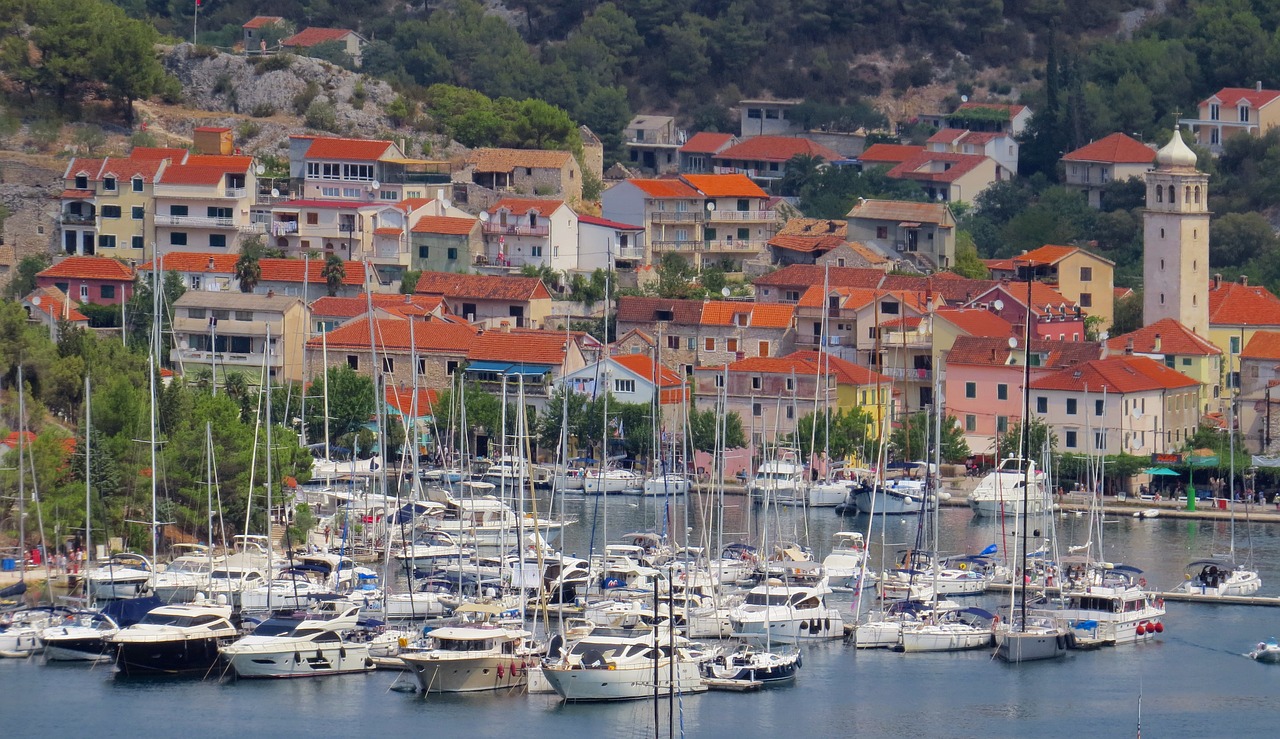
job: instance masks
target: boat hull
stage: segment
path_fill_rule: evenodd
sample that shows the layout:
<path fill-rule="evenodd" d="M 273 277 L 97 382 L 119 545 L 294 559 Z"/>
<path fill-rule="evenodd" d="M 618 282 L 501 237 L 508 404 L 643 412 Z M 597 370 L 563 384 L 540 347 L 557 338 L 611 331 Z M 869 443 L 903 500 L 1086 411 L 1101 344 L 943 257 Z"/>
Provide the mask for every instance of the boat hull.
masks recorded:
<path fill-rule="evenodd" d="M 996 632 L 997 657 L 1007 662 L 1017 663 L 1052 659 L 1064 656 L 1069 647 L 1068 634 L 1063 630 L 1018 632 L 1010 630 Z"/>
<path fill-rule="evenodd" d="M 46 635 L 40 637 L 44 647 L 46 661 L 102 661 L 111 658 L 110 646 L 105 643 L 101 634 L 87 634 L 83 635 L 70 634 Z"/>
<path fill-rule="evenodd" d="M 901 636 L 902 647 L 905 652 L 924 652 L 959 651 L 989 647 L 993 637 L 989 630 L 970 629 L 965 627 L 951 628 L 945 625 L 938 627 L 921 627 L 903 630 Z"/>
<path fill-rule="evenodd" d="M 847 486 L 836 484 L 815 484 L 808 490 L 808 507 L 834 507 L 848 500 L 849 490 Z"/>
<path fill-rule="evenodd" d="M 306 646 L 296 649 L 246 649 L 242 651 L 229 648 L 223 650 L 223 658 L 232 669 L 237 677 L 243 679 L 292 678 L 314 677 L 372 671 L 375 665 L 369 656 L 368 644 L 342 644 L 344 645 Z"/>
<path fill-rule="evenodd" d="M 975 498 L 971 495 L 967 501 L 973 513 L 980 517 L 995 517 L 1016 518 L 1021 516 L 1023 507 L 1021 500 L 988 498 Z M 1042 498 L 1029 500 L 1028 511 L 1029 515 L 1034 516 L 1041 515 L 1045 512 L 1046 506 Z"/>
<path fill-rule="evenodd" d="M 231 637 L 210 637 L 206 638 L 127 642 L 115 642 L 115 663 L 120 673 L 126 676 L 171 675 L 203 675 L 210 672 L 219 662 L 219 649 L 231 641 Z"/>
<path fill-rule="evenodd" d="M 138 597 L 146 588 L 148 578 L 133 580 L 100 580 L 90 579 L 88 585 L 92 600 L 122 600 Z"/>
<path fill-rule="evenodd" d="M 39 652 L 42 648 L 38 633 L 34 628 L 20 627 L 11 629 L 0 634 L 0 657 L 18 659 L 25 658 Z"/>
<path fill-rule="evenodd" d="M 722 665 L 717 662 L 703 664 L 703 677 L 718 680 L 753 681 L 769 684 L 779 684 L 794 681 L 801 664 L 799 654 L 784 657 L 779 657 L 760 664 L 735 664 L 732 655 L 726 659 L 727 664 Z"/>
<path fill-rule="evenodd" d="M 860 514 L 868 514 L 874 511 L 874 515 L 909 515 L 921 513 L 924 508 L 923 493 L 917 494 L 904 494 L 861 490 L 852 496 L 853 502 Z"/>
<path fill-rule="evenodd" d="M 508 655 L 494 655 L 451 659 L 429 654 L 419 654 L 400 657 L 418 682 L 420 693 L 455 693 L 513 689 L 527 685 L 528 673 L 522 659 Z"/>
<path fill-rule="evenodd" d="M 657 666 L 658 682 L 654 685 L 654 668 L 651 664 L 617 669 L 545 667 L 542 673 L 555 692 L 567 702 L 592 702 L 638 700 L 653 697 L 656 689 L 659 695 L 673 691 L 683 694 L 706 692 L 707 688 L 702 680 L 697 663 L 690 661 L 676 662 L 674 682 L 670 677 L 671 669 L 668 659 L 661 659 Z"/>
<path fill-rule="evenodd" d="M 811 616 L 770 619 L 759 617 L 745 618 L 732 614 L 730 618 L 733 629 L 733 636 L 746 639 L 763 640 L 784 644 L 841 638 L 844 632 L 842 615 L 838 609 L 829 608 Z"/>

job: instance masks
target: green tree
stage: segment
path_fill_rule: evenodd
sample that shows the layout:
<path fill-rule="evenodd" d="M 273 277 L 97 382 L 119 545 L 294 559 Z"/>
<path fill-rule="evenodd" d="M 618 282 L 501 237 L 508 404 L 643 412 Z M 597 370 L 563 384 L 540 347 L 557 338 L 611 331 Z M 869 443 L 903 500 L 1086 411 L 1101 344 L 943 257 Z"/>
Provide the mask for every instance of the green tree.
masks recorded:
<path fill-rule="evenodd" d="M 329 254 L 325 259 L 324 265 L 322 269 L 322 275 L 325 280 L 327 291 L 330 297 L 335 297 L 341 288 L 346 277 L 345 264 L 341 258 L 335 254 Z"/>
<path fill-rule="evenodd" d="M 988 279 L 989 271 L 981 259 L 972 236 L 966 231 L 959 231 L 956 238 L 955 255 L 955 263 L 949 270 L 970 279 Z"/>
<path fill-rule="evenodd" d="M 261 267 L 258 254 L 252 250 L 247 251 L 242 250 L 234 266 L 234 274 L 239 283 L 240 290 L 244 293 L 252 293 L 261 279 Z"/>
<path fill-rule="evenodd" d="M 1274 262 L 1280 254 L 1280 241 L 1269 221 L 1261 213 L 1228 213 L 1215 220 L 1210 231 L 1210 266 L 1216 268 L 1240 268 L 1252 259 L 1260 263 Z"/>
<path fill-rule="evenodd" d="M 813 453 L 829 453 L 831 459 L 846 459 L 865 452 L 874 430 L 874 418 L 862 407 L 833 411 L 829 423 L 824 414 L 815 415 L 811 413 L 803 416 L 797 424 L 796 439 L 802 455 L 807 458 Z M 827 435 L 828 425 L 830 429 L 829 441 Z"/>
<path fill-rule="evenodd" d="M 402 274 L 399 293 L 409 295 L 414 294 L 418 280 L 421 278 L 422 270 L 407 270 Z"/>
<path fill-rule="evenodd" d="M 659 297 L 668 298 L 684 298 L 691 297 L 696 288 L 694 281 L 697 275 L 696 269 L 691 266 L 685 258 L 672 252 L 668 252 L 663 254 L 659 264 L 656 269 L 658 278 L 657 283 L 657 290 Z"/>
<path fill-rule="evenodd" d="M 19 262 L 14 274 L 5 290 L 5 297 L 11 300 L 17 300 L 31 293 L 36 287 L 36 274 L 49 267 L 50 261 L 47 254 L 37 254 L 23 257 Z"/>
<path fill-rule="evenodd" d="M 890 438 L 890 445 L 897 460 L 904 461 L 933 460 L 931 452 L 936 441 L 933 437 L 934 427 L 932 419 L 925 411 L 903 417 L 900 427 L 894 429 Z M 956 463 L 963 461 L 971 454 L 962 429 L 955 416 L 945 416 L 942 425 L 941 457 L 943 462 Z M 926 433 L 930 441 L 926 449 Z"/>
<path fill-rule="evenodd" d="M 689 409 L 689 431 L 691 445 L 697 450 L 709 453 L 716 451 L 716 439 L 721 438 L 721 446 L 726 449 L 746 448 L 747 441 L 741 417 L 737 412 L 729 412 L 724 418 L 723 438 L 717 433 L 717 426 L 721 417 L 713 407 L 701 411 L 691 405 Z"/>
<path fill-rule="evenodd" d="M 1109 332 L 1111 336 L 1118 336 L 1138 330 L 1143 327 L 1143 295 L 1141 290 L 1137 290 L 1132 293 L 1115 301 L 1113 321 Z"/>
<path fill-rule="evenodd" d="M 334 439 L 362 428 L 375 414 L 375 390 L 373 380 L 344 365 L 329 367 L 326 373 L 327 379 L 319 377 L 312 378 L 311 387 L 318 389 L 327 388 L 329 412 L 328 429 L 330 438 Z M 324 428 L 324 402 L 308 404 L 308 427 L 318 434 Z"/>
<path fill-rule="evenodd" d="M 1052 428 L 1041 419 L 1033 418 L 1028 427 L 1030 439 L 1027 451 L 1022 452 L 1023 458 L 1039 459 L 1047 444 L 1051 453 L 1056 453 L 1058 446 L 1058 439 Z M 1021 420 L 1011 425 L 1005 433 L 1000 435 L 997 440 L 997 448 L 1000 456 L 1013 456 L 1023 449 Z"/>

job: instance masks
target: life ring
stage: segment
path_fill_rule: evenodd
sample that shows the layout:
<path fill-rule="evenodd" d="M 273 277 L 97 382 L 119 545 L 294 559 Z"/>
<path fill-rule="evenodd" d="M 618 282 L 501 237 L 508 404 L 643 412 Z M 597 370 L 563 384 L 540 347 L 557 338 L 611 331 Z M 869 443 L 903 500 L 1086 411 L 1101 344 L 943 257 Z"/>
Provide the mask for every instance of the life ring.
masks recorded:
<path fill-rule="evenodd" d="M 968 567 L 967 563 L 960 563 L 959 565 L 959 569 L 962 570 L 966 570 L 969 568 Z"/>

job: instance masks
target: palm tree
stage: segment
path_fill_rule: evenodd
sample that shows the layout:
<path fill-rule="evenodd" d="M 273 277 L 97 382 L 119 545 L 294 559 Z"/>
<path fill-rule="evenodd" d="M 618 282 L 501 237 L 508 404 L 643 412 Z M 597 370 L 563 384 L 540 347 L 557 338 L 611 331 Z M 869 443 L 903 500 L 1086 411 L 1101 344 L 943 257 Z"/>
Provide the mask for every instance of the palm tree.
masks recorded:
<path fill-rule="evenodd" d="M 251 251 L 247 252 L 242 251 L 235 265 L 235 275 L 239 282 L 241 292 L 252 293 L 261 279 L 261 268 L 257 254 Z"/>
<path fill-rule="evenodd" d="M 779 185 L 779 190 L 781 194 L 789 196 L 799 196 L 806 185 L 813 181 L 824 163 L 824 159 L 820 156 L 802 154 L 798 154 L 787 161 L 784 166 L 784 175 Z"/>
<path fill-rule="evenodd" d="M 336 296 L 346 277 L 345 270 L 345 265 L 342 259 L 335 254 L 330 254 L 326 257 L 322 272 L 326 284 L 329 297 Z"/>

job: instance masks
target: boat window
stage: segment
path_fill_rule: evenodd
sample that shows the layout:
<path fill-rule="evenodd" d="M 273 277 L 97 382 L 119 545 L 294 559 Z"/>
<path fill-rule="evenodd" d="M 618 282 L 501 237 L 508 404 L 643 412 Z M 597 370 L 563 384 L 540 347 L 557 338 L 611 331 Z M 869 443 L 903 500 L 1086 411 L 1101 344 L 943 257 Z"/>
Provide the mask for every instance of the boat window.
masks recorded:
<path fill-rule="evenodd" d="M 145 615 L 139 623 L 143 625 L 168 626 L 180 627 L 184 628 L 193 625 L 193 618 L 187 616 L 172 614 L 156 613 L 154 611 Z"/>
<path fill-rule="evenodd" d="M 254 636 L 283 636 L 291 633 L 298 623 L 296 620 L 268 619 L 257 626 L 253 631 Z"/>
<path fill-rule="evenodd" d="M 795 604 L 795 608 L 800 609 L 809 609 L 818 608 L 820 604 L 817 598 L 812 596 L 802 600 Z"/>
<path fill-rule="evenodd" d="M 333 632 L 323 632 L 315 637 L 312 641 L 319 643 L 337 643 L 341 641 L 341 639 L 339 635 Z"/>
<path fill-rule="evenodd" d="M 789 602 L 786 594 L 776 594 L 754 593 L 748 593 L 745 601 L 746 605 L 755 605 L 759 606 L 770 605 L 785 605 Z"/>
<path fill-rule="evenodd" d="M 205 615 L 203 616 L 195 617 L 191 624 L 196 626 L 209 624 L 221 620 L 221 617 L 214 615 Z"/>

